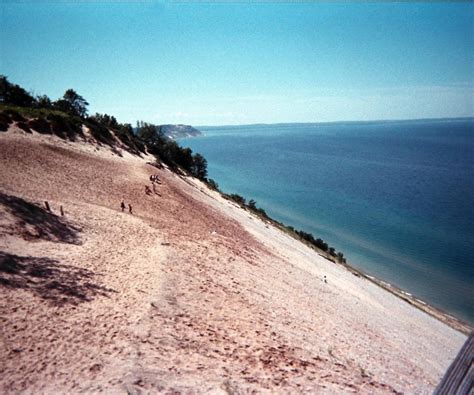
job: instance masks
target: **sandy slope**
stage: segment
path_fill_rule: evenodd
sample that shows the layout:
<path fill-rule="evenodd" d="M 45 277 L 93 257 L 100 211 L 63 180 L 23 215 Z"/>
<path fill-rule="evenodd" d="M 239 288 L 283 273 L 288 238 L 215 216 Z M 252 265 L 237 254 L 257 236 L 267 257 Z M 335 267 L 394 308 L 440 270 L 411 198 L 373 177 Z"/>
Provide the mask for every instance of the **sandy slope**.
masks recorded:
<path fill-rule="evenodd" d="M 273 393 L 278 392 L 335 393 L 348 392 L 383 393 L 389 392 L 430 393 L 464 341 L 466 337 L 363 278 L 357 277 L 342 267 L 325 260 L 314 251 L 205 188 L 203 184 L 145 164 L 152 158 L 136 158 L 124 152 L 122 158 L 104 147 L 98 149 L 84 143 L 69 143 L 50 136 L 31 136 L 12 131 L 0 135 L 0 331 L 0 393 L 108 392 L 117 393 Z M 150 174 L 156 173 L 164 180 L 156 196 L 143 193 Z M 120 200 L 133 204 L 134 215 L 120 212 Z M 42 209 L 45 199 L 52 205 L 54 215 Z M 65 217 L 58 216 L 60 204 L 66 209 Z"/>

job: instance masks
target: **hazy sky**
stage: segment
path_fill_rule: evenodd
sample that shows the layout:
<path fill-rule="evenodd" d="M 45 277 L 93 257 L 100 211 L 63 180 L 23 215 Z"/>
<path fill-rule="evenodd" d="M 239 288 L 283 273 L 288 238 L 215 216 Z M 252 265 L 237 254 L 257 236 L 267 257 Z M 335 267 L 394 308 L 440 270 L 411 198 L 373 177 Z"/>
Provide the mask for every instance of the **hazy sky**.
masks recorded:
<path fill-rule="evenodd" d="M 139 119 L 156 123 L 187 123 L 195 125 L 421 118 L 474 116 L 474 4 L 465 2 L 451 4 L 422 2 L 415 4 L 406 2 L 320 3 L 259 3 L 139 2 L 45 1 L 33 2 L 1 0 L 0 41 L 0 73 L 37 94 L 46 94 L 55 100 L 68 88 L 73 88 L 90 102 L 90 112 L 105 112 L 116 116 L 120 122 L 134 122 Z"/>

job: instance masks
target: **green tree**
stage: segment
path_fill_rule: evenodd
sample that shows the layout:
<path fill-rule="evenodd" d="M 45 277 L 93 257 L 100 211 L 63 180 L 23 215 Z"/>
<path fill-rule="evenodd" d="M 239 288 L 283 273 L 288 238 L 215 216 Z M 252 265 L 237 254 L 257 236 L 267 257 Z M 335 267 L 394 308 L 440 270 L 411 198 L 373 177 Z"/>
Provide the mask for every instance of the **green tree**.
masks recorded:
<path fill-rule="evenodd" d="M 10 104 L 25 107 L 32 107 L 36 102 L 35 98 L 31 95 L 24 89 L 17 84 L 13 84 L 9 82 L 6 76 L 0 74 L 0 103 L 6 104 Z"/>
<path fill-rule="evenodd" d="M 212 189 L 216 191 L 220 191 L 218 183 L 214 180 L 212 179 L 208 179 L 207 182 L 208 186 Z"/>
<path fill-rule="evenodd" d="M 53 107 L 52 103 L 50 99 L 47 95 L 40 95 L 42 96 L 37 96 L 36 102 L 37 100 L 37 107 L 40 108 L 50 109 Z"/>
<path fill-rule="evenodd" d="M 322 239 L 318 238 L 314 243 L 314 245 L 324 251 L 328 251 L 328 244 L 323 241 Z"/>
<path fill-rule="evenodd" d="M 192 154 L 192 150 L 189 148 L 183 148 L 179 147 L 176 153 L 176 157 L 175 159 L 176 163 L 184 169 L 192 172 L 194 163 L 194 160 Z"/>
<path fill-rule="evenodd" d="M 151 150 L 156 149 L 159 142 L 159 133 L 156 125 L 140 122 L 142 123 L 137 123 L 138 129 L 137 135 L 148 147 Z"/>
<path fill-rule="evenodd" d="M 97 113 L 94 116 L 90 117 L 97 121 L 100 124 L 104 126 L 109 127 L 113 129 L 119 129 L 119 124 L 114 116 L 111 116 L 107 114 L 103 114 Z"/>
<path fill-rule="evenodd" d="M 120 130 L 121 130 L 125 133 L 130 134 L 128 135 L 133 135 L 133 129 L 131 125 L 132 124 L 126 123 L 124 124 L 120 124 L 119 126 Z"/>
<path fill-rule="evenodd" d="M 231 193 L 230 198 L 239 204 L 244 205 L 245 205 L 246 201 L 245 198 L 240 195 L 236 194 L 232 194 Z"/>
<path fill-rule="evenodd" d="M 87 107 L 89 104 L 84 98 L 72 89 L 68 89 L 64 94 L 62 98 L 58 100 L 53 105 L 60 110 L 68 113 L 74 115 L 84 118 L 87 114 Z"/>
<path fill-rule="evenodd" d="M 199 179 L 204 180 L 206 179 L 207 175 L 207 160 L 200 154 L 198 153 L 193 156 L 193 159 L 192 174 Z"/>

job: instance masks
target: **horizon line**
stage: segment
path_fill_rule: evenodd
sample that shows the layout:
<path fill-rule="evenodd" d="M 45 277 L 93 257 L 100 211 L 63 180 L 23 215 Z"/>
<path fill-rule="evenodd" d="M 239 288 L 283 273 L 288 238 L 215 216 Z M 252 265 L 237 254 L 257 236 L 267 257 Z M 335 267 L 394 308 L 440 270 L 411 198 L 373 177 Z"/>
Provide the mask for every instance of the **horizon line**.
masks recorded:
<path fill-rule="evenodd" d="M 437 121 L 460 120 L 474 120 L 474 115 L 469 116 L 453 117 L 418 118 L 398 119 L 385 119 L 363 120 L 350 120 L 328 121 L 316 121 L 276 122 L 274 123 L 268 122 L 236 124 L 204 125 L 188 125 L 196 128 L 217 127 L 227 127 L 250 126 L 266 126 L 298 124 L 300 125 L 311 124 L 323 124 L 358 123 L 362 123 L 401 122 L 426 121 Z M 186 125 L 181 123 L 180 123 L 174 125 Z"/>

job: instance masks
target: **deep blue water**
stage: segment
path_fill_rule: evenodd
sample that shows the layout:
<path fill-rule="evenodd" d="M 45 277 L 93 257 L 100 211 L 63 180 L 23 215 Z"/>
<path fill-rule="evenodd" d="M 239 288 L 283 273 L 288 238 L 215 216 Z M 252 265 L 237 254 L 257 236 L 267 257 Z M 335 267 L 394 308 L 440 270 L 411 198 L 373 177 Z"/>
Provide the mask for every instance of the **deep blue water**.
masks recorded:
<path fill-rule="evenodd" d="M 343 253 L 351 264 L 374 276 L 394 284 L 424 300 L 474 324 L 474 217 L 473 213 L 474 191 L 474 119 L 450 120 L 316 124 L 261 125 L 199 128 L 206 136 L 181 140 L 181 144 L 207 157 L 209 177 L 217 181 L 222 191 L 252 198 L 274 218 L 320 237 Z"/>

